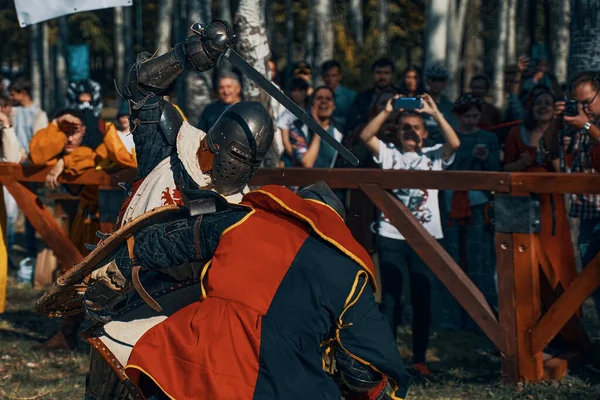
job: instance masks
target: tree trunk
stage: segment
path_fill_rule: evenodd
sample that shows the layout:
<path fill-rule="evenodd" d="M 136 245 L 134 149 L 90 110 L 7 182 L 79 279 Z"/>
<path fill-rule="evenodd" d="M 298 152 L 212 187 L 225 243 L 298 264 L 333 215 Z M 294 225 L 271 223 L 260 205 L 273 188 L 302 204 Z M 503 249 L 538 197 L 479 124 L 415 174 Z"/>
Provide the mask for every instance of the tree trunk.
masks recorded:
<path fill-rule="evenodd" d="M 68 85 L 67 75 L 66 52 L 66 47 L 68 44 L 68 24 L 66 16 L 58 17 L 58 30 L 56 54 L 55 83 L 56 81 L 55 100 L 55 104 L 59 107 L 61 107 L 65 101 L 66 97 L 66 89 Z"/>
<path fill-rule="evenodd" d="M 123 7 L 114 7 L 114 44 L 115 70 L 114 74 L 118 88 L 123 88 L 125 72 L 125 50 L 124 27 L 124 11 Z"/>
<path fill-rule="evenodd" d="M 378 54 L 381 55 L 387 54 L 389 48 L 387 31 L 388 23 L 389 4 L 389 0 L 378 0 L 379 13 L 378 14 L 378 31 L 379 35 L 378 40 Z"/>
<path fill-rule="evenodd" d="M 240 0 L 239 6 L 234 18 L 235 30 L 238 37 L 237 46 L 239 52 L 245 60 L 255 68 L 259 72 L 267 77 L 268 61 L 270 57 L 270 51 L 266 36 L 265 23 L 264 6 L 266 0 Z M 244 86 L 243 90 L 244 100 L 262 102 L 265 107 L 269 110 L 270 102 L 270 96 L 259 88 L 259 86 L 249 79 L 244 79 Z"/>
<path fill-rule="evenodd" d="M 469 3 L 469 0 L 461 0 L 457 7 L 457 0 L 451 0 L 448 8 L 447 37 L 447 41 L 446 62 L 448 71 L 450 76 L 446 90 L 446 94 L 452 99 L 458 98 L 459 83 L 460 62 L 462 58 L 462 48 L 464 36 L 465 24 L 465 19 Z"/>
<path fill-rule="evenodd" d="M 537 0 L 529 0 L 528 10 L 529 18 L 528 16 L 529 26 L 529 42 L 530 46 L 527 53 L 531 55 L 533 54 L 533 48 L 536 41 L 536 32 L 538 19 L 538 15 Z"/>
<path fill-rule="evenodd" d="M 313 83 L 314 81 L 316 86 L 323 84 L 320 71 L 320 67 L 322 63 L 333 58 L 334 54 L 334 31 L 332 15 L 332 0 L 320 0 L 316 2 L 314 10 L 314 18 L 316 39 L 315 40 L 315 55 L 314 64 L 312 68 Z"/>
<path fill-rule="evenodd" d="M 364 40 L 363 27 L 363 23 L 362 0 L 350 0 L 350 13 L 351 21 L 350 25 L 353 26 L 353 30 L 355 37 L 355 41 L 360 49 L 363 45 Z"/>
<path fill-rule="evenodd" d="M 219 0 L 219 18 L 228 22 L 231 23 L 233 22 L 232 18 L 231 7 L 231 0 Z M 204 4 L 205 2 L 205 7 L 210 7 L 210 1 L 203 1 Z"/>
<path fill-rule="evenodd" d="M 185 80 L 186 110 L 188 119 L 194 126 L 198 123 L 203 110 L 211 101 L 212 85 L 211 72 L 199 72 L 191 71 L 186 73 Z M 199 22 L 203 24 L 208 24 L 212 18 L 210 4 L 210 0 L 188 0 L 188 15 L 187 26 L 191 27 L 195 22 Z"/>
<path fill-rule="evenodd" d="M 158 20 L 156 38 L 157 55 L 161 55 L 165 53 L 170 49 L 171 45 L 172 17 L 173 12 L 174 0 L 160 0 L 159 7 Z"/>
<path fill-rule="evenodd" d="M 291 81 L 291 72 L 292 65 L 294 61 L 294 23 L 292 9 L 292 0 L 285 0 L 286 29 L 287 58 L 285 79 L 282 80 L 285 82 L 285 90 L 288 91 L 290 87 Z"/>
<path fill-rule="evenodd" d="M 481 0 L 470 0 L 466 19 L 473 22 L 466 25 L 464 58 L 465 70 L 463 84 L 463 89 L 469 87 L 471 78 L 477 74 L 483 73 L 484 69 L 483 64 L 483 47 L 482 30 L 483 32 L 481 13 Z"/>
<path fill-rule="evenodd" d="M 274 28 L 273 5 L 273 1 L 265 1 L 265 15 L 266 21 L 267 37 L 269 45 L 272 49 L 274 46 L 274 32 L 275 26 Z"/>
<path fill-rule="evenodd" d="M 508 64 L 513 64 L 517 62 L 517 51 L 516 47 L 517 27 L 517 21 L 516 17 L 517 13 L 517 0 L 509 0 L 508 9 L 507 32 L 506 59 Z"/>
<path fill-rule="evenodd" d="M 41 106 L 42 104 L 42 77 L 40 59 L 40 42 L 41 38 L 40 29 L 40 24 L 31 24 L 30 47 L 30 69 L 32 88 L 32 100 L 37 104 Z"/>
<path fill-rule="evenodd" d="M 550 0 L 544 0 L 543 4 L 544 20 L 544 36 L 545 54 L 547 55 L 546 60 L 549 66 L 554 65 L 553 42 L 553 36 L 557 29 L 556 24 L 556 19 L 553 18 L 553 13 L 552 9 L 554 5 L 550 3 Z"/>
<path fill-rule="evenodd" d="M 53 97 L 53 92 L 54 82 L 52 69 L 53 63 L 51 62 L 49 28 L 49 21 L 42 22 L 42 61 L 43 75 L 43 109 L 49 112 L 54 112 Z"/>
<path fill-rule="evenodd" d="M 315 48 L 315 4 L 319 0 L 308 0 L 308 13 L 306 29 L 305 51 L 305 55 L 304 60 L 312 66 L 314 66 Z"/>
<path fill-rule="evenodd" d="M 507 26 L 508 24 L 508 2 L 503 0 L 499 0 L 499 11 L 497 34 L 496 58 L 494 65 L 493 85 L 494 91 L 493 93 L 494 103 L 497 107 L 502 108 L 504 101 L 504 71 L 506 56 Z"/>
<path fill-rule="evenodd" d="M 516 45 L 517 51 L 519 55 L 524 55 L 529 54 L 531 43 L 530 45 L 529 22 L 530 22 L 528 17 L 529 13 L 529 0 L 518 0 L 518 7 L 519 23 L 517 24 L 516 35 L 517 36 L 516 40 L 517 44 Z"/>
<path fill-rule="evenodd" d="M 569 56 L 570 38 L 570 33 L 571 13 L 570 2 L 566 0 L 560 0 L 558 3 L 558 18 L 556 30 L 556 36 L 554 52 L 554 60 L 553 71 L 559 83 L 565 83 L 567 79 L 567 69 Z"/>
<path fill-rule="evenodd" d="M 600 0 L 589 0 L 586 2 L 576 0 L 572 0 L 571 5 L 570 41 L 571 43 L 570 52 L 568 60 L 568 74 L 570 78 L 580 72 L 588 70 L 598 70 L 598 65 L 600 65 L 600 55 L 597 50 L 600 48 L 600 31 L 597 27 L 597 22 L 600 21 Z"/>
<path fill-rule="evenodd" d="M 438 63 L 443 63 L 446 58 L 447 29 L 449 5 L 447 0 L 430 0 L 427 6 L 426 15 L 427 33 L 425 59 L 425 67 Z"/>
<path fill-rule="evenodd" d="M 126 76 L 136 57 L 133 43 L 134 43 L 133 16 L 133 7 L 124 7 L 124 36 L 125 56 L 124 60 L 125 64 L 125 76 Z"/>

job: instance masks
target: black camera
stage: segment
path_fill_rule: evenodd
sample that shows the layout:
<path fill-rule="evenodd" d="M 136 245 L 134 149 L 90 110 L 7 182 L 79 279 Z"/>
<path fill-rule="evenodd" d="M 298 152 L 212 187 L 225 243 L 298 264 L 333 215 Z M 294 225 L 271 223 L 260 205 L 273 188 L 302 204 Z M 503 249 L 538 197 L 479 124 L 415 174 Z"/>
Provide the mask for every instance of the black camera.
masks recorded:
<path fill-rule="evenodd" d="M 568 100 L 563 111 L 563 115 L 573 117 L 578 115 L 579 113 L 579 104 L 577 101 L 573 100 Z"/>

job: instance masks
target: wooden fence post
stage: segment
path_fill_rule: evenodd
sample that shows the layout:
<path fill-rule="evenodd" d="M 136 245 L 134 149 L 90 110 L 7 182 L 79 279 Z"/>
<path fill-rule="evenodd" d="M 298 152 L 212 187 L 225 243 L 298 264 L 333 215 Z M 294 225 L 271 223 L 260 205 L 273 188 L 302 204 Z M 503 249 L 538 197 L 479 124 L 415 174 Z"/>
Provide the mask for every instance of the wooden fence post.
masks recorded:
<path fill-rule="evenodd" d="M 543 376 L 543 361 L 541 353 L 532 354 L 532 336 L 531 332 L 541 315 L 539 267 L 536 255 L 536 246 L 535 234 L 540 228 L 540 215 L 539 202 L 528 196 L 497 195 L 494 200 L 495 204 L 494 222 L 496 234 L 497 267 L 498 275 L 500 324 L 503 326 L 505 334 L 505 347 L 506 351 L 503 355 L 502 372 L 505 380 L 511 382 L 526 380 L 533 382 L 541 380 Z"/>

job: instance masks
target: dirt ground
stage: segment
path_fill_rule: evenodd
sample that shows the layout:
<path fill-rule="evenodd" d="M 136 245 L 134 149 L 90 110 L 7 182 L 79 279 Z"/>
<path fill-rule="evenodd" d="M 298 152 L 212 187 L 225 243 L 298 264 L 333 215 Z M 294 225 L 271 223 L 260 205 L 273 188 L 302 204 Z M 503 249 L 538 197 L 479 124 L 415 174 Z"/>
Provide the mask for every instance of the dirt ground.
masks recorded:
<path fill-rule="evenodd" d="M 592 303 L 588 302 L 584 308 L 584 321 L 593 342 L 593 349 L 590 353 L 591 362 L 574 371 L 561 381 L 537 384 L 505 385 L 500 380 L 501 357 L 499 353 L 483 335 L 463 332 L 458 333 L 438 332 L 433 334 L 428 355 L 428 364 L 435 376 L 429 381 L 415 382 L 406 399 L 423 400 L 493 399 L 502 400 L 514 399 L 531 400 L 600 400 L 600 324 L 596 318 Z M 30 285 L 17 283 L 15 269 L 11 269 L 10 273 L 6 313 L 0 315 L 0 400 L 13 400 L 83 399 L 89 347 L 86 343 L 81 342 L 77 351 L 41 352 L 31 350 L 31 346 L 48 338 L 58 329 L 59 321 L 40 317 L 33 310 L 33 306 L 42 293 L 32 289 Z M 411 352 L 409 327 L 404 327 L 399 338 L 399 347 L 406 363 L 410 366 Z M 14 258 L 19 259 L 18 248 Z"/>

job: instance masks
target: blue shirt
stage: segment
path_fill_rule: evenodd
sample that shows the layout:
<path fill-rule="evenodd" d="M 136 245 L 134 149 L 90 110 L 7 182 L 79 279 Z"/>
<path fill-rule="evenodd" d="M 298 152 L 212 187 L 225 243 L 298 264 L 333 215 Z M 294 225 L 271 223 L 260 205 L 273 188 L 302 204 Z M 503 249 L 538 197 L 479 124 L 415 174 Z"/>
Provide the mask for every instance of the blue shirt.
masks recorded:
<path fill-rule="evenodd" d="M 350 89 L 344 87 L 340 84 L 336 89 L 334 94 L 335 98 L 335 104 L 336 108 L 333 113 L 334 118 L 343 131 L 345 130 L 346 118 L 357 94 L 356 92 Z"/>

